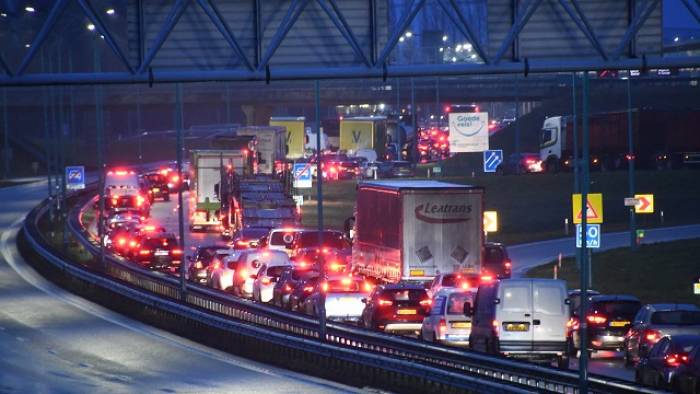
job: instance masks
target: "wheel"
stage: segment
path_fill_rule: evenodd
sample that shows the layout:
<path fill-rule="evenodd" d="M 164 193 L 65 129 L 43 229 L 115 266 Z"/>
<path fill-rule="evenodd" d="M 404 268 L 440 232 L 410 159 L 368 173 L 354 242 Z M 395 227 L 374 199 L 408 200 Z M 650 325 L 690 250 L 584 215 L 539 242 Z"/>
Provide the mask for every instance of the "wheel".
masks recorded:
<path fill-rule="evenodd" d="M 571 357 L 576 357 L 577 353 L 577 349 L 576 349 L 572 338 L 569 338 L 567 342 L 567 354 Z"/>
<path fill-rule="evenodd" d="M 431 334 L 430 342 L 433 343 L 437 344 L 438 342 L 438 341 L 434 332 L 432 333 Z"/>
<path fill-rule="evenodd" d="M 561 356 L 557 357 L 557 366 L 559 369 L 568 370 L 570 365 L 570 358 L 567 354 L 567 356 Z"/>
<path fill-rule="evenodd" d="M 559 171 L 559 163 L 557 159 L 555 158 L 551 158 L 546 161 L 546 170 L 547 172 L 552 174 L 560 172 Z"/>
<path fill-rule="evenodd" d="M 634 366 L 634 363 L 628 350 L 626 350 L 624 356 L 624 366 L 629 368 Z"/>

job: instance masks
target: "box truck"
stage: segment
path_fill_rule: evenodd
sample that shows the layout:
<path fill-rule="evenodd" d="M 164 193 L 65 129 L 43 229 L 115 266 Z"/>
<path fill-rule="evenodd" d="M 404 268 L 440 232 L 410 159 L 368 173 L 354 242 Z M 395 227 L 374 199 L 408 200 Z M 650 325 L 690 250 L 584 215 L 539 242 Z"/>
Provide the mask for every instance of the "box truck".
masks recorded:
<path fill-rule="evenodd" d="M 253 173 L 252 153 L 247 143 L 237 149 L 219 149 L 191 150 L 192 180 L 193 203 L 190 210 L 192 213 L 190 231 L 197 231 L 218 232 L 220 228 L 220 214 L 222 210 L 222 201 L 228 201 L 230 197 L 236 177 Z"/>
<path fill-rule="evenodd" d="M 426 180 L 414 181 L 377 181 L 363 182 L 358 185 L 352 257 L 352 267 L 355 272 L 386 282 L 398 282 L 403 280 L 428 281 L 438 274 L 447 272 L 480 273 L 484 240 L 482 212 L 484 188 Z"/>
<path fill-rule="evenodd" d="M 700 165 L 700 134 L 696 130 L 700 120 L 700 110 L 666 110 L 636 109 L 632 111 L 633 156 L 629 156 L 628 143 L 627 111 L 591 114 L 589 118 L 590 164 L 592 169 L 609 170 L 627 168 L 627 162 L 634 156 L 636 167 L 650 169 L 666 169 L 687 167 Z M 573 169 L 573 131 L 574 127 L 573 116 L 554 116 L 546 119 L 543 124 L 540 142 L 540 158 L 549 172 Z M 582 116 L 577 116 L 579 148 L 581 148 L 582 129 Z"/>
<path fill-rule="evenodd" d="M 386 150 L 387 138 L 387 118 L 382 116 L 374 116 L 370 117 L 363 117 L 345 118 L 340 121 L 340 150 L 346 151 L 349 155 L 353 155 L 362 150 L 373 150 L 380 160 L 384 159 Z"/>
<path fill-rule="evenodd" d="M 257 166 L 257 172 L 263 174 L 274 174 L 282 170 L 286 156 L 287 148 L 286 141 L 287 133 L 284 127 L 278 126 L 250 126 L 238 128 L 234 133 L 238 136 L 253 136 L 256 138 Z"/>
<path fill-rule="evenodd" d="M 304 157 L 306 140 L 305 129 L 305 117 L 271 117 L 270 120 L 269 125 L 283 127 L 286 129 L 286 146 L 287 144 L 286 155 L 286 159 L 298 159 Z"/>

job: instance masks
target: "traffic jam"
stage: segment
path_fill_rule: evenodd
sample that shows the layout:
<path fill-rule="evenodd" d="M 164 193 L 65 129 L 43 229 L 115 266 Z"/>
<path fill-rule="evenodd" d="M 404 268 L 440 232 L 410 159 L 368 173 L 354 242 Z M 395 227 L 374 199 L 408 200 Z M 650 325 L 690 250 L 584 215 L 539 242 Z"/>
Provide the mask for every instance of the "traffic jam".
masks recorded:
<path fill-rule="evenodd" d="M 106 250 L 141 267 L 177 276 L 183 271 L 188 282 L 290 311 L 391 334 L 569 369 L 580 353 L 615 352 L 639 383 L 693 393 L 700 369 L 700 308 L 690 304 L 642 304 L 635 296 L 568 289 L 562 280 L 512 277 L 513 263 L 504 244 L 485 241 L 483 225 L 484 188 L 415 177 L 414 167 L 399 160 L 376 161 L 393 155 L 385 138 L 377 138 L 385 151 L 368 155 L 338 151 L 315 154 L 289 161 L 284 148 L 286 129 L 272 124 L 222 139 L 211 149 L 192 149 L 181 169 L 175 163 L 144 172 L 129 168 L 110 168 L 105 175 L 104 205 L 105 231 L 102 241 Z M 353 217 L 347 218 L 345 230 L 311 228 L 303 225 L 301 211 L 291 192 L 297 167 L 308 172 L 312 180 L 322 176 L 325 181 L 352 179 L 358 183 Z M 183 193 L 190 244 L 183 245 L 176 229 L 161 224 L 175 209 L 159 210 L 162 216 L 154 215 L 154 207 L 177 199 L 177 192 Z M 427 149 L 419 148 L 424 160 L 445 154 L 440 145 L 440 130 L 422 132 Z M 376 120 L 361 119 L 372 134 L 377 134 Z M 581 316 L 578 309 L 584 296 L 588 299 L 589 310 Z M 516 168 L 526 161 L 527 155 L 516 158 Z M 586 330 L 587 343 L 581 343 L 582 330 Z"/>

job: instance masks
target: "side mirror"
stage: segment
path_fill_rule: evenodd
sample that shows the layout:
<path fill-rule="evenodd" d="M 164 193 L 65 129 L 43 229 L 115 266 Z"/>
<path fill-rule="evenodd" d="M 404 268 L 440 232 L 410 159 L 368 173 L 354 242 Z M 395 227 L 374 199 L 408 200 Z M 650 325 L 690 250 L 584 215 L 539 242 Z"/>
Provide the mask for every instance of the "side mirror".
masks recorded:
<path fill-rule="evenodd" d="M 495 303 L 493 304 L 497 304 L 496 305 L 501 303 L 501 299 L 499 298 L 495 298 L 493 302 Z"/>
<path fill-rule="evenodd" d="M 571 305 L 571 300 L 568 298 L 565 299 L 565 304 L 567 305 Z"/>
<path fill-rule="evenodd" d="M 368 302 L 367 298 L 362 298 L 361 301 L 362 303 L 367 304 Z"/>
<path fill-rule="evenodd" d="M 468 317 L 472 317 L 473 316 L 473 312 L 472 305 L 469 301 L 465 301 L 463 307 L 464 315 Z"/>
<path fill-rule="evenodd" d="M 255 241 L 253 241 L 249 243 L 249 246 L 252 248 L 257 248 L 259 246 L 259 242 Z"/>

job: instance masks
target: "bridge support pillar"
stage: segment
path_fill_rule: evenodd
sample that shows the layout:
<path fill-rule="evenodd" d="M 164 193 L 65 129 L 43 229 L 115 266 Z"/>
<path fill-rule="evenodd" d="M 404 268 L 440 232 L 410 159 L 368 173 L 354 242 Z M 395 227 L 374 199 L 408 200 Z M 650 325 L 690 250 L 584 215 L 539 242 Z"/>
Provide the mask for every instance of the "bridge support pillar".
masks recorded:
<path fill-rule="evenodd" d="M 269 124 L 269 120 L 273 110 L 271 106 L 267 105 L 242 105 L 241 109 L 244 114 L 246 119 L 245 123 L 247 126 L 258 125 L 265 125 Z"/>

